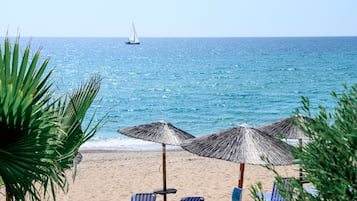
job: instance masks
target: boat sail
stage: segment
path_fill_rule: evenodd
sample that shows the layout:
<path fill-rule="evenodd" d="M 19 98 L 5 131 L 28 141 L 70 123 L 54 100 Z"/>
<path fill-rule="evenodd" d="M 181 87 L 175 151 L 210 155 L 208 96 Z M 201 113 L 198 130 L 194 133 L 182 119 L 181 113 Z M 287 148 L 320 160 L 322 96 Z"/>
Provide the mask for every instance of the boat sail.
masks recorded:
<path fill-rule="evenodd" d="M 134 24 L 133 22 L 132 25 L 132 29 L 127 42 L 125 43 L 128 44 L 140 44 L 140 42 L 137 34 L 136 31 Z"/>

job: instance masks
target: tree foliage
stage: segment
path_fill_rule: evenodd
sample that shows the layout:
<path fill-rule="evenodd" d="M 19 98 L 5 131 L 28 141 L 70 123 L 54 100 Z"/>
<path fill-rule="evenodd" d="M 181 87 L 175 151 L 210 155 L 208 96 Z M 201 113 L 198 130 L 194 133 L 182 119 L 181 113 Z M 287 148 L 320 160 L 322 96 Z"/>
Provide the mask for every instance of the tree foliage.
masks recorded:
<path fill-rule="evenodd" d="M 26 47 L 21 58 L 20 53 L 19 37 L 14 43 L 12 49 L 10 39 L 6 36 L 3 49 L 0 48 L 0 162 L 0 177 L 6 189 L 7 200 L 39 200 L 50 191 L 54 200 L 56 199 L 55 190 L 58 187 L 64 191 L 68 189 L 68 184 L 65 171 L 73 165 L 73 160 L 78 153 L 79 147 L 87 140 L 92 137 L 99 127 L 100 122 L 84 130 L 81 126 L 87 111 L 99 91 L 100 85 L 100 79 L 99 75 L 94 76 L 71 95 L 55 97 L 49 79 L 52 72 L 46 70 L 50 59 L 46 59 L 40 64 L 40 51 L 37 51 L 30 59 L 30 44 Z"/>
<path fill-rule="evenodd" d="M 308 121 L 300 126 L 304 133 L 311 138 L 311 142 L 304 146 L 302 150 L 298 152 L 296 156 L 300 159 L 299 164 L 305 172 L 308 180 L 312 183 L 319 192 L 319 198 L 322 200 L 357 200 L 357 194 L 357 141 L 357 84 L 350 88 L 344 85 L 344 91 L 339 95 L 335 92 L 330 93 L 336 101 L 336 105 L 333 112 L 329 113 L 325 106 L 319 106 L 319 113 L 314 117 L 312 121 Z M 302 111 L 304 114 L 311 115 L 309 99 L 305 97 L 302 100 L 303 104 L 302 108 L 296 112 Z"/>

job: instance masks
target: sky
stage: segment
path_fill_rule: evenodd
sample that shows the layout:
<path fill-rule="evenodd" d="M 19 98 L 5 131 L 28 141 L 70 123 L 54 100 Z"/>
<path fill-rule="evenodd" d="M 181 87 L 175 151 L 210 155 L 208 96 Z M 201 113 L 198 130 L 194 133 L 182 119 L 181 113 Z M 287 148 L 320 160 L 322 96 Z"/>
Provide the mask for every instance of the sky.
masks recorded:
<path fill-rule="evenodd" d="M 294 36 L 357 36 L 357 0 L 129 0 L 125 1 L 119 0 L 0 0 L 1 9 L 0 16 L 0 36 L 8 35 L 13 36 L 49 37 L 127 37 L 130 32 L 132 22 L 134 22 L 139 37 L 271 37 Z"/>

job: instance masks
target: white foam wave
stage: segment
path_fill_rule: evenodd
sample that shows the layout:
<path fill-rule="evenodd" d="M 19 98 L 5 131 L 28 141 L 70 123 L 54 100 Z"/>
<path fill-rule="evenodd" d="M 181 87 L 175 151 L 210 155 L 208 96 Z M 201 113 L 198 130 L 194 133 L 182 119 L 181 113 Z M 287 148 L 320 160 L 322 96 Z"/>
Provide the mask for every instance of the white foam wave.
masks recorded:
<path fill-rule="evenodd" d="M 112 150 L 143 151 L 152 151 L 161 150 L 162 148 L 161 144 L 135 139 L 128 139 L 114 138 L 116 139 L 95 140 L 91 140 L 85 143 L 81 146 L 80 150 Z M 173 146 L 169 145 L 165 147 L 167 148 L 165 149 L 182 149 L 178 146 Z"/>

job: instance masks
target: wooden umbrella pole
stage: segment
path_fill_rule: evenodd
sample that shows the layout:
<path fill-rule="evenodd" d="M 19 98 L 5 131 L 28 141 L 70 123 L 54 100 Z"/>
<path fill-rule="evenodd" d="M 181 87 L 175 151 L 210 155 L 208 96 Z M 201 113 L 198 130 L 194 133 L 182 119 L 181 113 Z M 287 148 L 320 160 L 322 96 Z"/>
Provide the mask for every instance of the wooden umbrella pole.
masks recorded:
<path fill-rule="evenodd" d="M 245 165 L 246 164 L 242 163 L 240 165 L 240 175 L 238 185 L 238 187 L 242 189 L 243 187 L 244 171 Z"/>
<path fill-rule="evenodd" d="M 163 142 L 162 146 L 163 148 L 162 152 L 164 153 L 162 153 L 163 169 L 163 190 L 165 191 L 167 190 L 166 181 L 166 146 Z M 164 198 L 164 201 L 167 201 L 167 194 L 165 194 L 167 193 L 163 194 Z"/>
<path fill-rule="evenodd" d="M 303 175 L 303 171 L 300 165 L 299 167 L 299 177 L 300 185 L 303 186 L 303 182 L 304 180 Z M 298 140 L 298 145 L 301 152 L 302 149 L 302 140 L 300 137 Z"/>
<path fill-rule="evenodd" d="M 6 201 L 11 201 L 11 200 L 9 196 L 7 190 L 6 192 Z"/>

